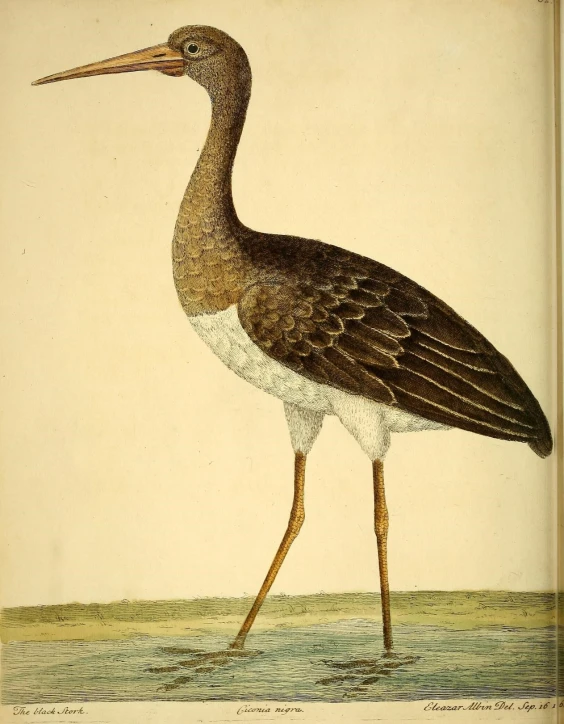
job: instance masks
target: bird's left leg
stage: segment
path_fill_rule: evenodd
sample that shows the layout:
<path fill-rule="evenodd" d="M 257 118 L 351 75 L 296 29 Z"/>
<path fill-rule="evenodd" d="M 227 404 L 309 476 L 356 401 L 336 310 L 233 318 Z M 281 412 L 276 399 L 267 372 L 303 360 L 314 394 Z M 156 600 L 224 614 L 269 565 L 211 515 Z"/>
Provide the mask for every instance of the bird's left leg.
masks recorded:
<path fill-rule="evenodd" d="M 240 630 L 230 648 L 243 650 L 246 638 L 293 542 L 299 533 L 305 517 L 304 502 L 305 469 L 306 457 L 321 429 L 323 414 L 303 409 L 285 402 L 285 410 L 295 455 L 294 476 L 294 497 L 288 526 L 267 575 L 255 600 Z"/>

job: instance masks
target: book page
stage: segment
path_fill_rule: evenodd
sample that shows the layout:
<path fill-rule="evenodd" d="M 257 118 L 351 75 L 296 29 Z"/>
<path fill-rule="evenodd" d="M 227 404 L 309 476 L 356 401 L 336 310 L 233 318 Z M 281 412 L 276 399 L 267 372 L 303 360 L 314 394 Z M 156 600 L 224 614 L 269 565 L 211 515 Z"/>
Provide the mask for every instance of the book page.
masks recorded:
<path fill-rule="evenodd" d="M 8 0 L 0 7 L 3 63 L 2 176 L 1 401 L 2 721 L 258 721 L 282 718 L 306 721 L 556 720 L 553 673 L 556 572 L 556 454 L 542 460 L 525 444 L 457 429 L 394 433 L 384 462 L 392 626 L 401 667 L 384 668 L 371 460 L 334 414 L 327 414 L 306 464 L 305 521 L 248 636 L 247 650 L 264 654 L 208 670 L 188 649 L 225 650 L 236 635 L 274 557 L 292 510 L 294 456 L 281 400 L 234 375 L 197 336 L 178 302 L 171 269 L 171 244 L 180 202 L 206 140 L 211 102 L 197 82 L 150 71 L 87 78 L 31 87 L 42 76 L 166 42 L 172 30 L 188 24 L 218 27 L 244 47 L 252 70 L 252 94 L 233 172 L 233 196 L 238 218 L 251 229 L 320 240 L 390 266 L 443 300 L 511 362 L 556 430 L 556 375 L 553 4 L 536 0 L 432 0 L 348 3 L 259 0 L 244 6 L 232 2 Z M 370 660 L 373 673 L 347 664 Z"/>

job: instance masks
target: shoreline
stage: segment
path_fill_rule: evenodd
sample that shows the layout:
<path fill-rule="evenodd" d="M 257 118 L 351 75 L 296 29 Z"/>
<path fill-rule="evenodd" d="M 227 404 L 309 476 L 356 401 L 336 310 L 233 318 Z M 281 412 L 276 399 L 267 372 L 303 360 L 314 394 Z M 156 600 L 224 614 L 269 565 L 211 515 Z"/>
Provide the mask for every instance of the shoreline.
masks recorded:
<path fill-rule="evenodd" d="M 0 612 L 0 639 L 3 643 L 33 641 L 92 641 L 126 639 L 142 636 L 187 636 L 210 632 L 236 634 L 252 602 L 252 597 L 238 598 L 203 598 L 167 601 L 123 601 L 107 603 L 72 603 L 43 606 L 28 606 L 5 608 Z M 518 628 L 539 628 L 556 625 L 556 593 L 489 591 L 420 591 L 422 592 L 391 592 L 393 625 L 425 625 L 466 630 L 491 627 Z M 273 595 L 266 600 L 254 626 L 255 630 L 303 627 L 354 619 L 380 621 L 380 595 L 373 593 L 320 593 L 307 595 Z"/>

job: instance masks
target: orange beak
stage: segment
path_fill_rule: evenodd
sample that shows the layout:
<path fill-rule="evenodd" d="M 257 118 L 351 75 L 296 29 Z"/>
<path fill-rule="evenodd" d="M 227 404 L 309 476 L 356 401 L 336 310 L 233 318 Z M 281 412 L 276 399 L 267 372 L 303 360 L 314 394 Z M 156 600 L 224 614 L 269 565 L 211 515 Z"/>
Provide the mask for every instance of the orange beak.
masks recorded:
<path fill-rule="evenodd" d="M 181 53 L 171 49 L 166 43 L 155 46 L 75 68 L 48 76 L 35 81 L 31 85 L 39 85 L 58 81 L 99 75 L 147 70 L 157 70 L 168 75 L 175 76 L 183 76 L 184 64 L 184 59 Z"/>

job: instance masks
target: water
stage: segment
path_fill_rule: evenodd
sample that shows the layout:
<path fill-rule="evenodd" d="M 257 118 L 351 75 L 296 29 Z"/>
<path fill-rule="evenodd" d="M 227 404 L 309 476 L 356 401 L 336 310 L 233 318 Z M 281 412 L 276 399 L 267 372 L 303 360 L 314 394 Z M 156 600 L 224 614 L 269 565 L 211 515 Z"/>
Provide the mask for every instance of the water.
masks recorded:
<path fill-rule="evenodd" d="M 526 698 L 555 696 L 556 637 L 554 628 L 523 629 L 498 627 L 462 631 L 423 625 L 397 625 L 394 629 L 396 656 L 390 659 L 375 654 L 378 632 L 373 621 L 351 620 L 339 623 L 253 632 L 248 641 L 249 655 L 228 657 L 224 652 L 231 639 L 211 634 L 186 637 L 140 637 L 118 641 L 12 642 L 2 648 L 2 704 L 27 704 L 57 702 L 170 700 L 193 701 L 211 700 L 342 701 L 387 701 L 452 698 Z"/>

